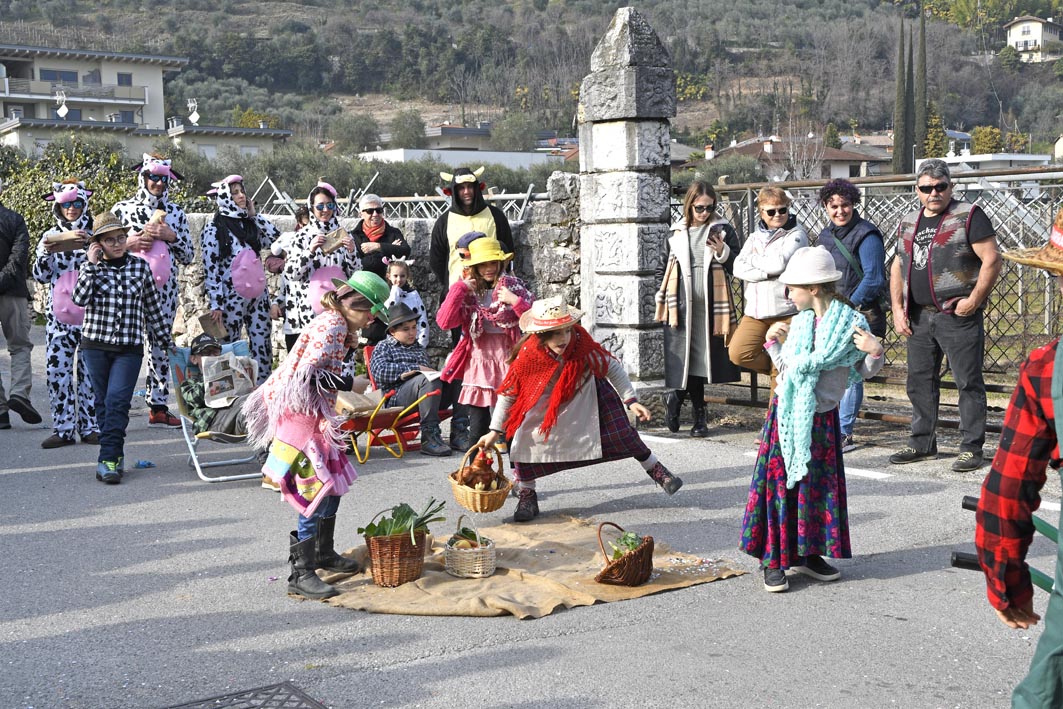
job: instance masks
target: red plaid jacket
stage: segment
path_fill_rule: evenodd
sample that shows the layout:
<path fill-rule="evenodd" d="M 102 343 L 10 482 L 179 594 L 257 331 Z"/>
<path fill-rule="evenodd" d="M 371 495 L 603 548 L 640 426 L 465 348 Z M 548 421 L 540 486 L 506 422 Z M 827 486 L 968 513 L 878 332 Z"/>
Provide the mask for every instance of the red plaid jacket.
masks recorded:
<path fill-rule="evenodd" d="M 1039 493 L 1045 482 L 1047 464 L 1058 469 L 1060 465 L 1060 452 L 1054 425 L 1051 386 L 1057 341 L 1032 352 L 1021 368 L 1018 382 L 1007 410 L 999 447 L 983 486 L 977 512 L 976 542 L 979 559 L 987 581 L 987 595 L 992 606 L 999 611 L 1032 599 L 1033 589 L 1025 557 L 1035 531 L 1030 516 L 1041 504 Z"/>

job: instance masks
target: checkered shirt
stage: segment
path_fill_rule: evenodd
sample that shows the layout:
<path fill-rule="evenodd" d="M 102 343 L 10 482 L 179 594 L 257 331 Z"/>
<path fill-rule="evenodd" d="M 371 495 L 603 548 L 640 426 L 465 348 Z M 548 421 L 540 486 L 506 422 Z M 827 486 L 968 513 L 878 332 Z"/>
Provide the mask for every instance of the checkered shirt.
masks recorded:
<path fill-rule="evenodd" d="M 378 389 L 385 392 L 391 389 L 396 389 L 402 384 L 401 375 L 406 372 L 430 366 L 428 355 L 424 347 L 415 342 L 412 346 L 399 343 L 393 336 L 389 335 L 375 347 L 372 353 L 370 363 L 370 374 Z"/>
<path fill-rule="evenodd" d="M 82 264 L 72 297 L 75 304 L 85 308 L 82 339 L 118 347 L 134 347 L 143 345 L 142 332 L 146 327 L 153 331 L 157 340 L 168 348 L 172 343 L 170 331 L 172 324 L 163 318 L 161 298 L 148 263 L 143 259 L 126 255 L 121 263 L 113 264 L 102 261 L 96 265 L 86 261 Z"/>
<path fill-rule="evenodd" d="M 977 512 L 976 544 L 980 563 L 987 579 L 987 595 L 992 606 L 1000 610 L 1029 601 L 1034 594 L 1025 558 L 1035 530 L 1030 517 L 1041 504 L 1039 492 L 1045 483 L 1047 464 L 1059 469 L 1060 454 L 1054 423 L 1051 387 L 1057 342 L 1033 351 L 1021 368 L 1018 381 L 1007 410 L 999 447 L 983 486 Z"/>

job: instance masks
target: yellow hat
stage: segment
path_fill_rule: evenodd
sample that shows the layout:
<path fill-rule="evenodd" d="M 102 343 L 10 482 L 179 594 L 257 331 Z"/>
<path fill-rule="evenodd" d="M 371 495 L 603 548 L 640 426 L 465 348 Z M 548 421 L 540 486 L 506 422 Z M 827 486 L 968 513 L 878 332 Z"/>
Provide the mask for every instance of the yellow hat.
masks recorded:
<path fill-rule="evenodd" d="M 497 261 L 505 263 L 513 259 L 513 254 L 504 252 L 501 244 L 497 239 L 491 238 L 480 238 L 470 243 L 468 247 L 470 254 L 468 258 L 463 261 L 463 266 L 473 266 L 488 262 Z"/>

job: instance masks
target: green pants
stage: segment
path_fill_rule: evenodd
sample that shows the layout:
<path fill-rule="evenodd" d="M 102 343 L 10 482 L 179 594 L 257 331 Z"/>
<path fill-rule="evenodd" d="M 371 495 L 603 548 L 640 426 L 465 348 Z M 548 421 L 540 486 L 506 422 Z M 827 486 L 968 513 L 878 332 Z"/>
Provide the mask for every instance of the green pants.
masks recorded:
<path fill-rule="evenodd" d="M 1013 692 L 1012 707 L 1024 709 L 1043 709 L 1063 707 L 1063 545 L 1059 545 L 1057 555 L 1053 589 L 1043 621 L 1044 625 L 1028 674 Z M 1063 528 L 1063 512 L 1061 512 L 1059 527 Z"/>

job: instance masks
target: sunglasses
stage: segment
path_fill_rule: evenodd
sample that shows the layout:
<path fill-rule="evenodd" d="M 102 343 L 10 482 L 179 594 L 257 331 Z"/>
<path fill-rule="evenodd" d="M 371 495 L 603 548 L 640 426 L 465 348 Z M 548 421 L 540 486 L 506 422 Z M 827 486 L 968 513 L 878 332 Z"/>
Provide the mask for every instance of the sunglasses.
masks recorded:
<path fill-rule="evenodd" d="M 101 243 L 106 246 L 113 247 L 121 243 L 125 243 L 127 239 L 127 235 L 123 234 L 116 236 L 102 237 L 100 240 Z"/>
<path fill-rule="evenodd" d="M 62 209 L 83 209 L 85 206 L 85 201 L 81 199 L 76 199 L 76 200 L 66 203 L 60 205 Z"/>
<path fill-rule="evenodd" d="M 162 175 L 158 175 L 150 173 L 146 175 L 147 180 L 154 182 L 161 182 L 165 183 L 169 180 L 168 176 Z"/>
<path fill-rule="evenodd" d="M 314 208 L 319 212 L 328 211 L 334 211 L 336 208 L 336 202 L 329 202 L 325 203 L 314 204 Z"/>
<path fill-rule="evenodd" d="M 931 185 L 918 185 L 917 188 L 921 193 L 930 195 L 933 192 L 942 193 L 949 189 L 952 186 L 948 183 L 938 183 Z"/>
<path fill-rule="evenodd" d="M 772 217 L 776 216 L 776 214 L 784 216 L 788 214 L 788 207 L 778 207 L 780 208 L 764 209 L 763 211 L 768 217 Z"/>
<path fill-rule="evenodd" d="M 693 205 L 692 207 L 694 212 L 700 214 L 713 211 L 715 207 L 715 203 L 708 205 Z"/>
<path fill-rule="evenodd" d="M 377 207 L 375 208 L 366 208 L 362 210 L 365 213 L 370 215 L 377 214 L 383 214 L 384 211 L 383 207 Z"/>

